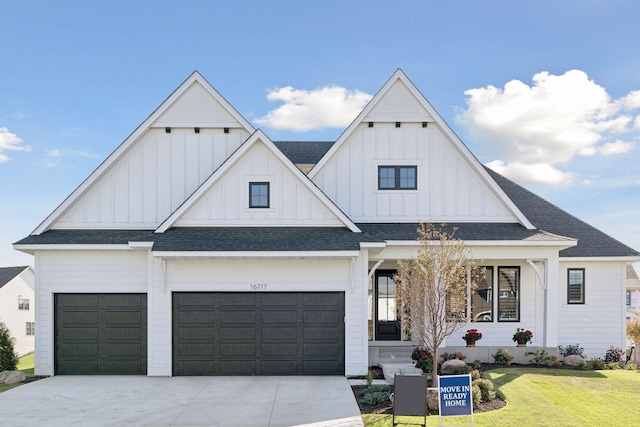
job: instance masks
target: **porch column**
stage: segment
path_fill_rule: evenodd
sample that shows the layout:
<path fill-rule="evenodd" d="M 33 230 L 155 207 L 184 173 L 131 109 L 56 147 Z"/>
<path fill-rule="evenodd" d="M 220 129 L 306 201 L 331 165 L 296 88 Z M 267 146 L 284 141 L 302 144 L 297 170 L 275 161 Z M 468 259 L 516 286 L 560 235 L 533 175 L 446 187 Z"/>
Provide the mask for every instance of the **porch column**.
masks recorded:
<path fill-rule="evenodd" d="M 546 347 L 556 348 L 558 345 L 558 330 L 559 308 L 559 292 L 560 286 L 559 279 L 560 275 L 559 268 L 559 257 L 557 254 L 547 259 L 546 278 L 547 284 L 547 288 L 545 292 L 544 317 L 544 331 L 543 346 Z"/>

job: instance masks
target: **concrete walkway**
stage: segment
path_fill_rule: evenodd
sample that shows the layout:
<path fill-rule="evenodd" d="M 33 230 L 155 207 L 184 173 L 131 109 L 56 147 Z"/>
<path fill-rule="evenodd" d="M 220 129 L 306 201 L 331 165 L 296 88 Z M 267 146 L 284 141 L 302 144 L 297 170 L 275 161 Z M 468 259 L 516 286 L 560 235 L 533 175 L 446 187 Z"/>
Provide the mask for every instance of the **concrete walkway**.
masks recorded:
<path fill-rule="evenodd" d="M 222 427 L 331 426 L 364 426 L 358 407 L 347 379 L 343 377 L 179 377 L 169 378 L 134 376 L 56 376 L 23 385 L 0 394 L 0 425 L 5 426 L 164 426 L 218 426 Z"/>

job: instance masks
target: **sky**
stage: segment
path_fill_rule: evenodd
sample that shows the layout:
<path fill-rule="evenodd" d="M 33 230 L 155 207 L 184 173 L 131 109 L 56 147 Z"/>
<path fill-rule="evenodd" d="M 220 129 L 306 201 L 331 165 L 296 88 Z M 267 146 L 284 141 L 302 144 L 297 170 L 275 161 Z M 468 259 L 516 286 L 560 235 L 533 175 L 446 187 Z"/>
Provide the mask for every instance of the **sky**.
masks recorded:
<path fill-rule="evenodd" d="M 59 1 L 3 2 L 0 18 L 0 266 L 33 264 L 32 256 L 13 250 L 11 244 L 29 234 L 196 69 L 244 116 L 273 140 L 335 140 L 397 68 L 401 68 L 481 162 L 633 248 L 640 248 L 640 2 L 619 0 L 457 1 L 248 1 L 86 1 Z"/>

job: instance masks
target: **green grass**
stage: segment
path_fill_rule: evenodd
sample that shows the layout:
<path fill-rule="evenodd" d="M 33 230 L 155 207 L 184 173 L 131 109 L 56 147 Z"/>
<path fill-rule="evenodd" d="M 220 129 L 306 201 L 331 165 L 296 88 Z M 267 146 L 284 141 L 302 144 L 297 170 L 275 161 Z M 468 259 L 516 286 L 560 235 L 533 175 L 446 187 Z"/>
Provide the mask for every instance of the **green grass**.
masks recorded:
<path fill-rule="evenodd" d="M 500 410 L 473 415 L 476 427 L 491 426 L 512 427 L 541 426 L 618 426 L 635 425 L 638 421 L 638 413 L 637 406 L 640 393 L 640 371 L 616 370 L 590 371 L 517 368 L 507 368 L 487 372 L 498 392 L 509 404 Z M 367 427 L 383 427 L 392 426 L 392 415 L 367 415 L 362 416 Z M 471 417 L 459 418 L 444 418 L 444 424 L 469 423 Z M 427 417 L 427 426 L 439 426 L 438 415 Z"/>
<path fill-rule="evenodd" d="M 28 376 L 34 376 L 34 354 L 30 354 L 20 358 L 17 366 L 17 370 L 24 372 Z M 18 386 L 19 384 L 0 384 L 0 392 L 2 392 Z"/>

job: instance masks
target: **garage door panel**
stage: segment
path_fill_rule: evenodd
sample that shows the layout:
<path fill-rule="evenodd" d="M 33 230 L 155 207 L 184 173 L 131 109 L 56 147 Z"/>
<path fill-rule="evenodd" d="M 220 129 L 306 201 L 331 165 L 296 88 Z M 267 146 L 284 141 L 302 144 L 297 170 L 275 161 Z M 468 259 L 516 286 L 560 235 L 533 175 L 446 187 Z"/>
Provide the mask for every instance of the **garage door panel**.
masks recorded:
<path fill-rule="evenodd" d="M 146 374 L 147 362 L 147 335 L 146 294 L 55 294 L 54 299 L 54 358 L 56 374 Z"/>
<path fill-rule="evenodd" d="M 186 327 L 180 327 L 177 334 L 179 339 L 184 340 L 213 340 L 215 337 L 215 331 L 216 331 L 214 327 L 194 327 L 190 328 Z"/>
<path fill-rule="evenodd" d="M 182 324 L 211 324 L 214 320 L 214 312 L 208 311 L 181 311 L 179 314 L 180 317 L 179 322 Z"/>
<path fill-rule="evenodd" d="M 297 292 L 283 293 L 269 293 L 214 292 L 210 293 L 173 293 L 173 375 L 282 375 L 321 374 L 344 375 L 344 293 L 335 292 L 330 294 Z M 201 328 L 202 324 L 188 322 L 189 317 L 182 314 L 196 307 L 185 305 L 185 301 L 202 301 L 204 298 L 212 302 L 210 306 L 197 306 L 199 310 L 208 311 L 211 315 L 204 317 L 211 322 L 209 328 L 216 329 L 215 333 L 204 334 L 187 332 Z M 313 301 L 327 302 L 326 306 Z"/>

